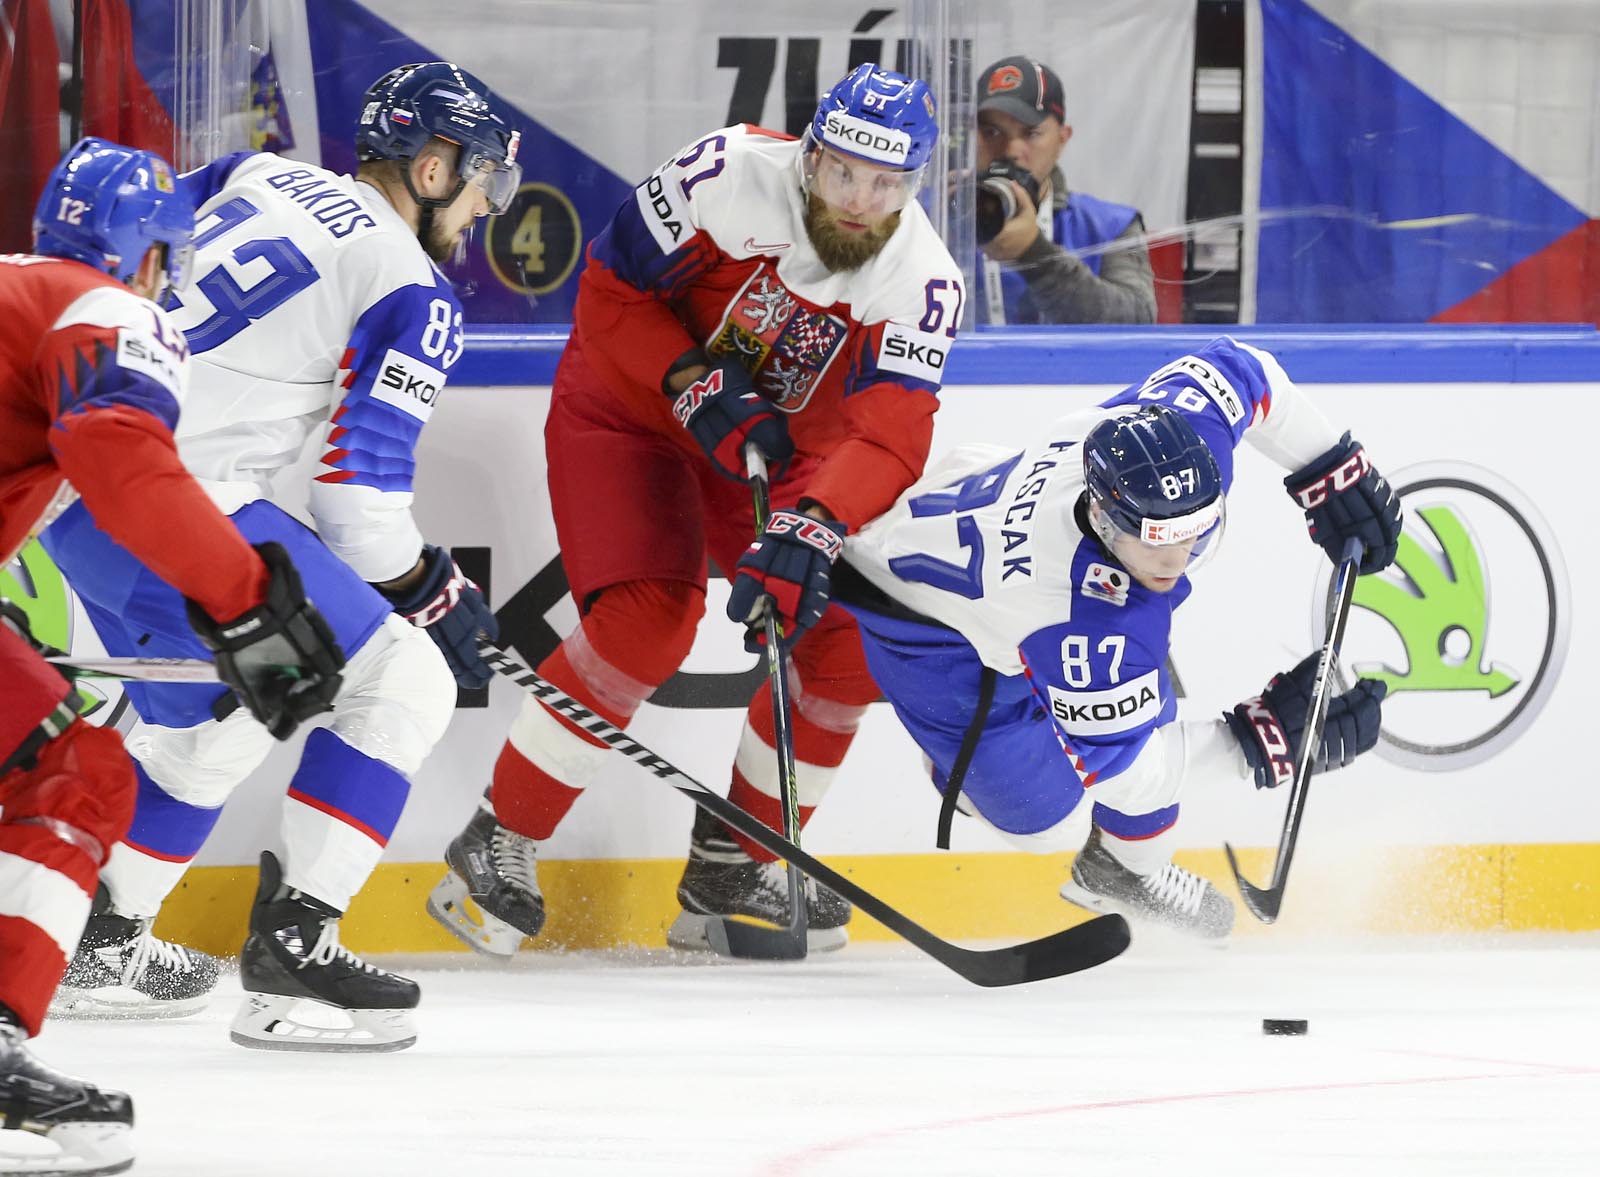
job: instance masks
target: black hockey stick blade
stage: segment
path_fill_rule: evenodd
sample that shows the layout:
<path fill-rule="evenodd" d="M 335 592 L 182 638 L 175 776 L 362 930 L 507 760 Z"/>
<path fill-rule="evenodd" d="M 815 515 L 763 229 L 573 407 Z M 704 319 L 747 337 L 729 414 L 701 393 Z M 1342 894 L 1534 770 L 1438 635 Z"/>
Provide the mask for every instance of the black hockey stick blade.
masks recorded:
<path fill-rule="evenodd" d="M 705 933 L 710 949 L 718 955 L 732 958 L 775 961 L 792 961 L 806 959 L 808 948 L 805 926 L 772 927 L 728 917 L 706 917 Z"/>
<path fill-rule="evenodd" d="M 923 952 L 972 983 L 985 987 L 1005 987 L 1069 974 L 1098 966 L 1120 955 L 1130 944 L 1129 926 L 1120 915 L 1104 915 L 1039 940 L 990 950 L 968 949 L 943 940 L 786 839 L 730 801 L 672 765 L 492 644 L 480 641 L 480 652 L 489 666 L 523 688 L 551 710 L 637 764 L 755 842 L 829 888 Z M 786 930 L 731 923 L 723 926 L 786 935 Z"/>
<path fill-rule="evenodd" d="M 1281 909 L 1313 771 L 1313 761 L 1325 725 L 1335 663 L 1338 658 L 1348 620 L 1363 547 L 1358 537 L 1347 540 L 1336 572 L 1336 584 L 1327 633 L 1320 655 L 1303 740 L 1290 785 L 1285 819 L 1270 881 L 1266 887 L 1256 887 L 1242 876 L 1233 847 L 1225 842 L 1224 849 L 1243 901 L 1254 916 L 1263 923 L 1275 923 Z"/>
<path fill-rule="evenodd" d="M 1286 886 L 1281 881 L 1276 887 L 1259 888 L 1252 884 L 1242 875 L 1233 847 L 1225 841 L 1224 849 L 1231 870 L 1245 905 L 1260 922 L 1269 924 L 1275 922 L 1281 909 Z"/>

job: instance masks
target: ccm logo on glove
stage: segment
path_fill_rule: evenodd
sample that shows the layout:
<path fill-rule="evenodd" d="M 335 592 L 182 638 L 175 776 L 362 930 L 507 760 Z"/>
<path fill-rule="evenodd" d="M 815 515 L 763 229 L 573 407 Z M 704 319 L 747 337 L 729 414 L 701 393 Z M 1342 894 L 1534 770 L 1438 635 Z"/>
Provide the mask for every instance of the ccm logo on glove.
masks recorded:
<path fill-rule="evenodd" d="M 743 483 L 745 476 L 745 449 L 752 444 L 767 458 L 773 478 L 778 478 L 795 452 L 784 422 L 771 404 L 754 389 L 748 373 L 734 361 L 725 361 L 723 366 L 714 368 L 695 380 L 672 400 L 672 412 L 679 423 L 688 431 L 721 475 Z"/>
<path fill-rule="evenodd" d="M 419 628 L 427 628 L 439 622 L 460 603 L 462 592 L 469 588 L 481 592 L 475 582 L 466 577 L 452 559 L 448 579 L 435 596 L 420 608 L 403 615 L 407 621 Z"/>
<path fill-rule="evenodd" d="M 1357 484 L 1362 477 L 1373 470 L 1364 448 L 1358 449 L 1338 467 L 1315 481 L 1294 489 L 1294 496 L 1303 508 L 1309 510 L 1319 506 L 1326 502 L 1331 494 L 1345 491 Z"/>
<path fill-rule="evenodd" d="M 766 533 L 773 536 L 788 534 L 826 556 L 830 563 L 837 558 L 842 550 L 842 538 L 835 528 L 807 516 L 788 511 L 778 511 L 773 514 L 766 528 Z M 758 539 L 752 543 L 750 550 L 758 550 L 762 542 Z"/>
<path fill-rule="evenodd" d="M 1258 696 L 1241 704 L 1245 719 L 1249 722 L 1261 749 L 1271 781 L 1267 787 L 1278 787 L 1292 780 L 1294 772 L 1294 751 L 1277 718 L 1262 697 Z"/>
<path fill-rule="evenodd" d="M 673 412 L 680 424 L 687 425 L 690 417 L 701 408 L 705 401 L 723 391 L 724 381 L 722 369 L 714 369 L 705 376 L 691 384 L 673 403 Z"/>

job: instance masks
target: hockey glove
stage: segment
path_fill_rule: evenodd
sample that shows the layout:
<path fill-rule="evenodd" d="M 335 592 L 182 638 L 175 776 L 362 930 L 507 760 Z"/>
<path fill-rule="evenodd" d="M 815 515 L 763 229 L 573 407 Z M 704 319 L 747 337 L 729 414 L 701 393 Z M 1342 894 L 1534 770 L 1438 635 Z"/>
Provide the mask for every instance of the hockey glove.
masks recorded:
<path fill-rule="evenodd" d="M 782 509 L 773 513 L 764 531 L 752 543 L 737 563 L 727 610 L 730 619 L 747 625 L 745 649 L 756 653 L 766 644 L 762 623 L 769 600 L 776 610 L 786 638 L 794 640 L 823 617 L 831 591 L 830 575 L 833 562 L 841 552 L 847 525 L 833 520 L 822 520 Z"/>
<path fill-rule="evenodd" d="M 381 591 L 397 611 L 415 626 L 426 629 L 443 654 L 460 688 L 477 689 L 486 686 L 494 675 L 477 650 L 480 633 L 492 641 L 498 640 L 498 624 L 478 585 L 464 575 L 448 552 L 439 546 L 428 545 L 423 548 L 424 574 L 417 585 L 401 594 Z"/>
<path fill-rule="evenodd" d="M 688 386 L 673 402 L 673 414 L 695 439 L 720 474 L 742 483 L 746 479 L 745 446 L 754 443 L 766 458 L 773 478 L 779 478 L 795 452 L 784 418 L 754 388 L 746 371 L 736 362 L 724 362 Z"/>
<path fill-rule="evenodd" d="M 1325 550 L 1332 561 L 1339 562 L 1347 538 L 1359 538 L 1365 547 L 1358 573 L 1365 575 L 1386 568 L 1395 558 L 1402 523 L 1400 502 L 1391 485 L 1370 464 L 1363 448 L 1346 432 L 1339 443 L 1303 469 L 1283 480 L 1291 496 L 1304 508 L 1311 538 Z"/>
<path fill-rule="evenodd" d="M 1301 749 L 1320 654 L 1312 654 L 1291 670 L 1274 676 L 1261 696 L 1244 701 L 1222 716 L 1243 750 L 1258 788 L 1272 788 L 1290 781 Z M 1360 679 L 1350 691 L 1330 699 L 1320 743 L 1312 762 L 1313 771 L 1326 772 L 1346 765 L 1376 745 L 1381 727 L 1381 704 L 1388 686 L 1380 680 Z"/>
<path fill-rule="evenodd" d="M 301 722 L 331 708 L 342 681 L 338 672 L 347 661 L 324 617 L 305 596 L 299 575 L 281 544 L 267 543 L 254 546 L 270 573 L 264 603 L 236 618 L 219 623 L 192 601 L 187 601 L 188 620 L 206 647 L 214 653 L 219 679 L 234 691 L 241 703 L 279 740 L 287 739 Z"/>

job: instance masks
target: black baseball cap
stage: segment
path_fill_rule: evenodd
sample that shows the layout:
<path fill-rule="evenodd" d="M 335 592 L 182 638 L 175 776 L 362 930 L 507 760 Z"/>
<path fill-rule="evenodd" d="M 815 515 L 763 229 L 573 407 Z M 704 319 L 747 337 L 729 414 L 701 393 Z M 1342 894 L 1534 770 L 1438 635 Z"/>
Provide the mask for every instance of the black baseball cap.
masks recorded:
<path fill-rule="evenodd" d="M 1064 94 L 1061 80 L 1055 72 L 1040 62 L 1025 56 L 1010 56 L 997 61 L 984 70 L 980 76 L 977 93 L 977 110 L 995 110 L 1015 118 L 1029 126 L 1037 125 L 1050 115 L 1064 122 Z"/>

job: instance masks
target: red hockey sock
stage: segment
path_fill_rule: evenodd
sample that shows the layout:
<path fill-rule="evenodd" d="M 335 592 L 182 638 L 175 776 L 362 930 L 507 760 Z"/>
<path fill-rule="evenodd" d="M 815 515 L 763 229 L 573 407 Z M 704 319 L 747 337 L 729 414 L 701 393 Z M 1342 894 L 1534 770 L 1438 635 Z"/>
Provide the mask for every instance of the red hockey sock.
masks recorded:
<path fill-rule="evenodd" d="M 580 625 L 537 669 L 542 677 L 618 727 L 627 727 L 639 705 L 686 657 L 704 607 L 704 592 L 695 585 L 672 581 L 636 581 L 608 587 L 595 600 Z M 547 708 L 530 700 L 519 714 L 495 767 L 491 799 L 499 821 L 522 835 L 540 840 L 550 837 L 610 753 L 608 747 Z"/>

